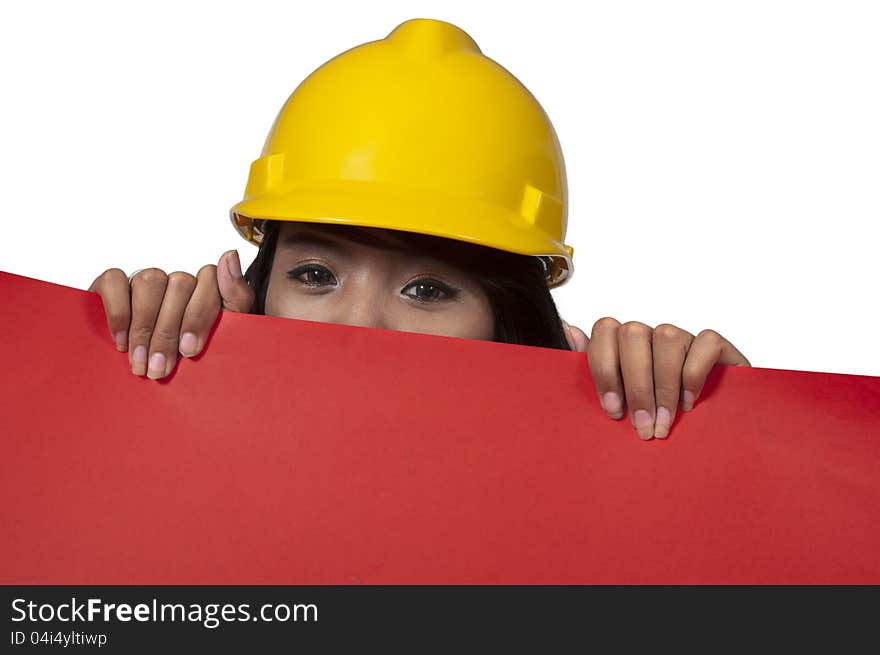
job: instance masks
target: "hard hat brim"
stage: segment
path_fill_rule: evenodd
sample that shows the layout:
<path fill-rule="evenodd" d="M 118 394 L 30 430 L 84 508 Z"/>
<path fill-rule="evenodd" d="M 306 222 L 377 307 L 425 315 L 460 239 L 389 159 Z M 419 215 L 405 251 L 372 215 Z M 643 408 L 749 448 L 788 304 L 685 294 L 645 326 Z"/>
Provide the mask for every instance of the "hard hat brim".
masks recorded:
<path fill-rule="evenodd" d="M 257 222 L 261 219 L 350 225 L 407 231 L 463 241 L 515 253 L 540 257 L 545 264 L 548 287 L 558 287 L 573 274 L 572 248 L 553 239 L 517 213 L 479 200 L 442 193 L 434 189 L 415 189 L 362 180 L 336 180 L 331 183 L 314 183 L 296 186 L 277 193 L 265 193 L 246 198 L 229 209 L 231 220 L 241 235 L 250 242 L 259 244 L 262 237 Z"/>

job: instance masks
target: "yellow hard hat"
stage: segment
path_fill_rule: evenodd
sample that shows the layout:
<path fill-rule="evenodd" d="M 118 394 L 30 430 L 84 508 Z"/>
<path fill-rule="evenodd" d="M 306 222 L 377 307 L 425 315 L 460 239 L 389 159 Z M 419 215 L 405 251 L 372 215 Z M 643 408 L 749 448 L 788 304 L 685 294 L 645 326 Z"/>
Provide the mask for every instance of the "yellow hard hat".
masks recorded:
<path fill-rule="evenodd" d="M 484 55 L 469 34 L 451 23 L 431 19 L 412 19 L 399 24 L 387 37 L 352 48 L 326 62 L 306 78 L 289 97 L 272 125 L 259 159 L 252 162 L 244 198 L 229 210 L 233 223 L 248 241 L 261 243 L 260 219 L 356 225 L 406 231 L 448 238 L 542 258 L 549 288 L 559 286 L 573 274 L 572 247 L 564 244 L 567 222 L 567 184 L 561 147 L 550 120 L 534 96 L 509 71 Z"/>

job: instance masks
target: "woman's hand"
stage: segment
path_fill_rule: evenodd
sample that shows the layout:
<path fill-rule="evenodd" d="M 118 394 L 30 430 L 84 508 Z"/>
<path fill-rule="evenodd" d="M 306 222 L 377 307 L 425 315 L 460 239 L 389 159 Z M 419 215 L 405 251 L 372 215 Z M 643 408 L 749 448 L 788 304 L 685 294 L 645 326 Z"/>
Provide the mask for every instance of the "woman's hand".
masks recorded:
<path fill-rule="evenodd" d="M 567 339 L 572 350 L 587 353 L 590 371 L 603 409 L 611 418 L 620 419 L 624 414 L 624 407 L 628 408 L 632 424 L 641 439 L 666 438 L 680 400 L 682 411 L 691 411 L 711 369 L 716 365 L 751 366 L 747 359 L 728 341 L 714 330 L 703 330 L 696 336 L 671 324 L 660 324 L 655 329 L 636 321 L 621 324 L 613 318 L 605 317 L 594 323 L 591 338 L 578 328 L 563 322 Z"/>
<path fill-rule="evenodd" d="M 111 335 L 119 352 L 128 351 L 131 370 L 136 375 L 159 379 L 171 374 L 178 360 L 178 353 L 189 358 L 200 353 L 221 310 L 249 313 L 253 310 L 255 295 L 243 277 L 237 251 L 223 253 L 217 265 L 204 265 L 196 276 L 178 271 L 167 274 L 156 267 L 140 270 L 130 279 L 118 268 L 109 269 L 96 278 L 88 290 L 101 295 Z"/>

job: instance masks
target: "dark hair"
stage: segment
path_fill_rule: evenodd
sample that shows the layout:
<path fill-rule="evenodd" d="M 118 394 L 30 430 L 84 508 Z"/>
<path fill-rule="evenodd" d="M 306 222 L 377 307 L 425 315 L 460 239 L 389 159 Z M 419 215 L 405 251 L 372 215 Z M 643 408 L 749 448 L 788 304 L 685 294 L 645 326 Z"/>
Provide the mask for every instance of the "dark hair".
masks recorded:
<path fill-rule="evenodd" d="M 545 282 L 543 265 L 538 257 L 518 254 L 456 240 L 402 231 L 381 230 L 385 233 L 391 232 L 402 247 L 416 251 L 424 251 L 471 274 L 484 289 L 489 300 L 495 324 L 494 341 L 515 344 L 570 350 L 555 303 Z M 265 300 L 281 222 L 274 220 L 262 220 L 263 237 L 257 255 L 243 277 L 256 292 L 256 313 L 265 314 Z M 367 245 L 386 244 L 376 236 L 377 228 L 332 224 L 321 224 L 325 228 L 338 231 L 339 236 Z"/>

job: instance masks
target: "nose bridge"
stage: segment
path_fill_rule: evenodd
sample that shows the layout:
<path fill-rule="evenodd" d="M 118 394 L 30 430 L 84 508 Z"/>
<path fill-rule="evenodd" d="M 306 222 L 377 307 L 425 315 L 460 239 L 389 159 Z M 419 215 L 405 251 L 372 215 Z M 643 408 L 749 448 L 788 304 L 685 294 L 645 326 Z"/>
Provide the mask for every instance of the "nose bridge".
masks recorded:
<path fill-rule="evenodd" d="M 345 299 L 338 322 L 353 326 L 387 328 L 387 318 L 385 314 L 386 305 L 384 298 L 386 291 L 379 275 L 365 274 L 349 281 Z"/>

